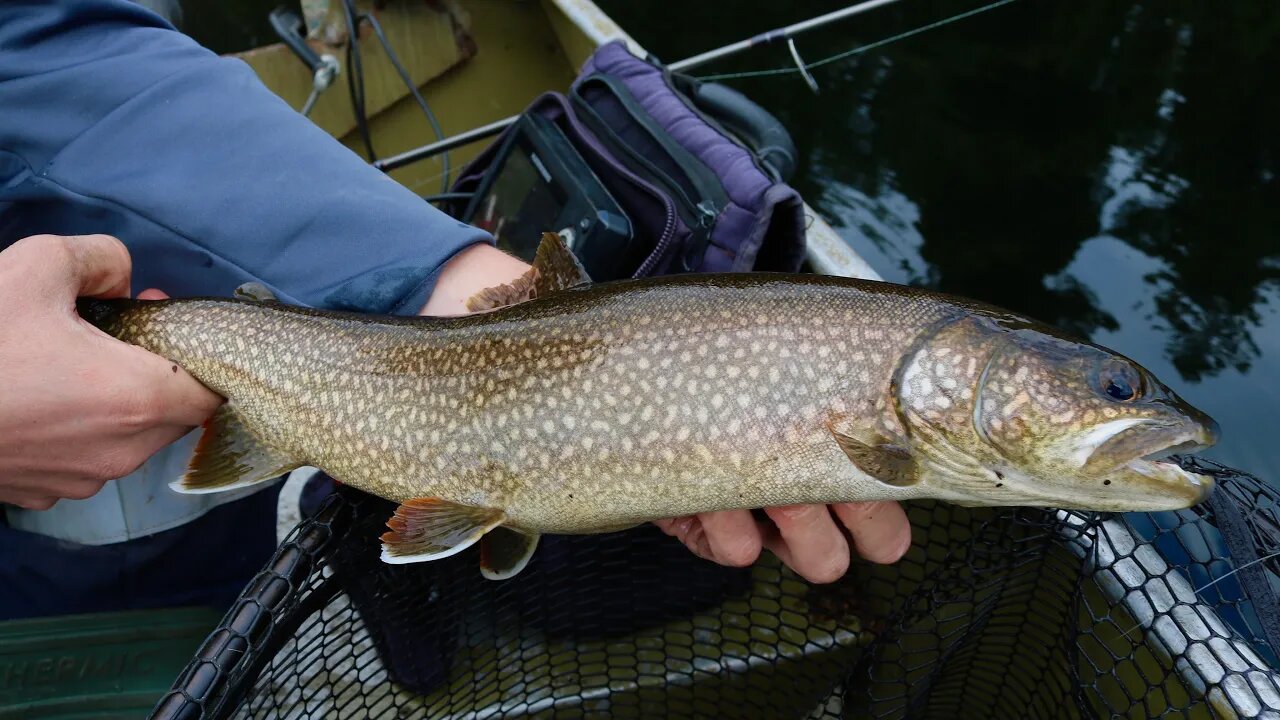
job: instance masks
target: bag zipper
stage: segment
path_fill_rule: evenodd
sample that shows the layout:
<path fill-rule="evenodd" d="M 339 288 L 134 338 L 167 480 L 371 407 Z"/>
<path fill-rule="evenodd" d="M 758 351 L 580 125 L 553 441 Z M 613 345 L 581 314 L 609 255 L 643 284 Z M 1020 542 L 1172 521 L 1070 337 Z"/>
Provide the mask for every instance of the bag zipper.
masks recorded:
<path fill-rule="evenodd" d="M 621 154 L 679 201 L 677 208 L 691 232 L 687 246 L 679 259 L 680 268 L 687 273 L 696 268 L 699 259 L 704 255 L 720 211 L 729 204 L 729 199 L 721 184 L 714 177 L 706 178 L 709 168 L 673 141 L 663 142 L 665 131 L 656 125 L 646 110 L 635 101 L 626 88 L 607 76 L 593 75 L 585 79 L 573 89 L 572 99 L 589 125 L 616 153 Z M 620 102 L 643 131 L 647 133 L 657 146 L 664 149 L 683 174 L 683 182 L 657 167 L 633 147 L 621 139 L 603 120 L 579 90 L 589 84 L 601 86 Z M 698 197 L 689 197 L 690 188 Z"/>
<path fill-rule="evenodd" d="M 658 200 L 664 208 L 665 214 L 663 229 L 653 249 L 632 275 L 633 279 L 649 275 L 668 249 L 674 239 L 675 229 L 676 209 L 667 194 L 660 191 L 652 184 L 637 175 L 628 168 L 620 165 L 621 176 Z M 561 116 L 576 132 L 577 137 L 599 156 L 604 157 L 608 155 L 607 151 L 591 129 L 577 117 L 566 97 L 551 95 L 551 99 L 560 106 Z"/>

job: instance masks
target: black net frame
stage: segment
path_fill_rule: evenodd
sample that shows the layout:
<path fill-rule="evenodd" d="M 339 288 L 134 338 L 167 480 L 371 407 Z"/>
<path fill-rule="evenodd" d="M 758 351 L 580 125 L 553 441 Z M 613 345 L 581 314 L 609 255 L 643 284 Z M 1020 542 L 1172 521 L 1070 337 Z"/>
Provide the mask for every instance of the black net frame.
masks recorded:
<path fill-rule="evenodd" d="M 343 487 L 292 532 L 157 706 L 152 718 L 478 718 L 482 717 L 897 718 L 1275 717 L 1280 714 L 1280 680 L 1273 637 L 1280 572 L 1280 492 L 1251 476 L 1187 457 L 1184 466 L 1214 475 L 1219 483 L 1213 502 L 1182 512 L 1114 515 L 1021 508 L 964 508 L 933 501 L 908 504 L 915 540 L 905 559 L 889 567 L 857 562 L 845 578 L 828 586 L 806 583 L 767 555 L 749 569 L 724 568 L 701 560 L 651 526 L 600 536 L 547 537 L 524 573 L 495 583 L 480 577 L 475 548 L 443 561 L 394 567 L 379 561 L 377 539 L 394 505 Z"/>

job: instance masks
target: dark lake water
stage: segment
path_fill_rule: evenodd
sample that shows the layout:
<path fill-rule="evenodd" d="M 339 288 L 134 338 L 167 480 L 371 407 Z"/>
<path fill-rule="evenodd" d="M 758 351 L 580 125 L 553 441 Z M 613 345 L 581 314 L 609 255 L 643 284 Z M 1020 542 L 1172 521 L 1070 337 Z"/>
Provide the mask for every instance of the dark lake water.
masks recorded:
<path fill-rule="evenodd" d="M 1223 442 L 1208 456 L 1280 480 L 1280 131 L 1280 3 L 1134 3 L 1021 1 L 814 71 L 821 93 L 815 96 L 797 74 L 727 81 L 773 111 L 792 131 L 804 159 L 794 185 L 886 279 L 958 293 L 1009 307 L 1081 334 L 1134 358 L 1223 424 Z M 678 24 L 667 3 L 605 0 L 601 5 L 648 50 L 668 61 L 843 6 L 844 2 L 681 3 Z M 800 53 L 811 62 L 984 4 L 906 0 L 801 38 Z M 779 46 L 694 71 L 703 75 L 785 66 L 790 56 Z"/>
<path fill-rule="evenodd" d="M 797 74 L 728 81 L 776 113 L 792 131 L 803 158 L 794 185 L 886 279 L 972 296 L 1060 325 L 1133 357 L 1223 424 L 1223 442 L 1207 455 L 1274 480 L 1280 477 L 1280 139 L 1280 3 L 1179 1 L 1139 3 L 1021 1 L 813 71 L 822 93 L 812 94 Z M 671 3 L 648 0 L 604 0 L 600 5 L 650 51 L 669 61 L 842 6 L 844 1 Z M 983 3 L 905 0 L 800 39 L 800 52 L 811 61 L 979 6 Z M 272 41 L 263 18 L 273 2 L 188 3 L 188 30 L 217 50 Z M 696 71 L 708 74 L 781 67 L 789 60 L 782 47 L 762 49 Z"/>

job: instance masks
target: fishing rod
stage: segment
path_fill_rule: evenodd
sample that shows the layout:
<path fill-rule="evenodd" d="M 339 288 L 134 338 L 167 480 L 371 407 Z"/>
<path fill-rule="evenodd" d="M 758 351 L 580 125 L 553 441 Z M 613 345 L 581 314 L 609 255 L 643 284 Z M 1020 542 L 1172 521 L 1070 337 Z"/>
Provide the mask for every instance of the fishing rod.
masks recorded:
<path fill-rule="evenodd" d="M 750 38 L 708 51 L 668 65 L 671 71 L 681 71 L 750 49 L 777 42 L 786 42 L 794 59 L 810 86 L 816 88 L 816 84 L 808 74 L 795 46 L 793 38 L 799 34 L 831 24 L 897 1 L 893 0 L 867 0 L 857 4 L 794 24 L 761 33 Z M 505 118 L 441 140 L 374 162 L 374 167 L 387 172 L 403 166 L 471 143 L 500 133 L 519 119 L 518 115 Z"/>

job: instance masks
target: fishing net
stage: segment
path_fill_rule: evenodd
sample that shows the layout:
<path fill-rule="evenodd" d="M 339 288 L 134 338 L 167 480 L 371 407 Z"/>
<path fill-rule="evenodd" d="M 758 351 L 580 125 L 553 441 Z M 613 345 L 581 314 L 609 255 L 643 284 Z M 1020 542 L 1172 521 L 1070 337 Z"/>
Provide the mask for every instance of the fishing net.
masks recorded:
<path fill-rule="evenodd" d="M 700 560 L 651 526 L 598 536 L 547 536 L 524 573 L 498 583 L 481 578 L 476 548 L 439 562 L 394 566 L 380 562 L 378 541 L 392 504 L 342 487 L 294 530 L 155 709 L 153 718 L 651 718 L 897 718 L 1280 717 L 1276 592 L 1280 589 L 1280 492 L 1250 476 L 1188 457 L 1183 466 L 1215 475 L 1220 487 L 1210 503 L 1181 512 L 1112 515 L 1026 509 L 962 508 L 934 501 L 908 505 L 915 540 L 906 558 L 891 567 L 856 563 L 843 580 L 829 585 L 807 584 L 767 554 L 751 568 L 731 569 Z"/>

